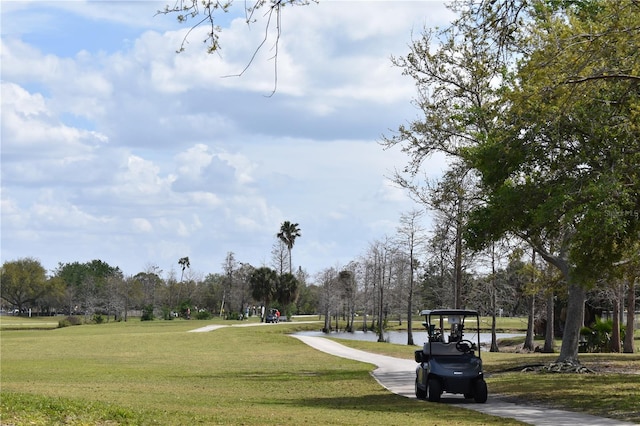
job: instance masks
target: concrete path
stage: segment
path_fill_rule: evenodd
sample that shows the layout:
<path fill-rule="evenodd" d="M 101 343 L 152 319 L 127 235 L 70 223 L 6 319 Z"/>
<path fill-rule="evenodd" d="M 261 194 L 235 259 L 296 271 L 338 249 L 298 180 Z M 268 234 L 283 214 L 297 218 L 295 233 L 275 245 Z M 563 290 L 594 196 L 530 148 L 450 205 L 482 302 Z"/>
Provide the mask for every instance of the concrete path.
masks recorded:
<path fill-rule="evenodd" d="M 532 425 L 547 426 L 620 426 L 633 424 L 595 416 L 567 411 L 506 402 L 490 395 L 486 404 L 479 404 L 465 400 L 458 395 L 443 394 L 442 403 L 454 405 L 492 415 L 515 419 Z M 367 352 L 347 347 L 331 340 L 319 337 L 291 335 L 318 350 L 337 356 L 372 364 L 378 366 L 371 374 L 383 387 L 396 394 L 415 399 L 414 386 L 416 363 L 412 360 L 401 359 Z"/>

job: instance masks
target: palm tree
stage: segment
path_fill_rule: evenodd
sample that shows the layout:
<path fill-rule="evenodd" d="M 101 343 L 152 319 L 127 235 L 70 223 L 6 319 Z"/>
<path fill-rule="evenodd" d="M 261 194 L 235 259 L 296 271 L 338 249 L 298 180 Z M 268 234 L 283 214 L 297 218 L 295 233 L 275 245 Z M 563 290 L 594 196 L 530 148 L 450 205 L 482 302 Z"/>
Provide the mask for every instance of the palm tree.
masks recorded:
<path fill-rule="evenodd" d="M 189 257 L 183 257 L 178 260 L 178 262 L 182 269 L 181 277 L 180 282 L 182 282 L 185 269 L 190 267 L 190 262 Z"/>
<path fill-rule="evenodd" d="M 280 231 L 277 236 L 280 240 L 284 242 L 287 247 L 289 256 L 289 273 L 292 273 L 292 268 L 291 251 L 297 237 L 300 237 L 301 235 L 298 223 L 292 223 L 288 221 L 284 221 L 281 226 Z"/>
<path fill-rule="evenodd" d="M 277 278 L 277 272 L 267 267 L 260 267 L 252 272 L 249 278 L 250 286 L 251 284 L 252 297 L 257 301 L 264 301 L 264 307 L 266 313 L 270 303 L 276 292 Z M 264 316 L 261 314 L 261 321 L 264 321 Z"/>

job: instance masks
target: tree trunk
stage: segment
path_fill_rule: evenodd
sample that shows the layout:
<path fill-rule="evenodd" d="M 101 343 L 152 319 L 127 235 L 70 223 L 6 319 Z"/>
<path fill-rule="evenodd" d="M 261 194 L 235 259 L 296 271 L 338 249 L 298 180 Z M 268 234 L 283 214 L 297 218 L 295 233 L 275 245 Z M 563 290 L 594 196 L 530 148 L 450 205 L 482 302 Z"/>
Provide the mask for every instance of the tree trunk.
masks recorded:
<path fill-rule="evenodd" d="M 531 351 L 535 350 L 534 349 L 534 332 L 535 310 L 535 293 L 531 294 L 528 300 L 528 319 L 527 330 L 524 344 L 523 349 Z M 532 252 L 532 274 L 531 285 L 535 290 L 536 282 L 536 277 L 535 273 L 536 263 L 536 253 L 535 248 Z"/>
<path fill-rule="evenodd" d="M 584 323 L 584 315 L 586 295 L 586 291 L 581 285 L 571 282 L 573 281 L 569 276 L 568 283 L 568 302 L 566 319 L 564 327 L 561 350 L 557 362 L 564 362 L 579 363 L 578 354 L 578 350 L 580 331 Z"/>
<path fill-rule="evenodd" d="M 629 279 L 627 293 L 627 306 L 626 327 L 626 331 L 625 338 L 623 346 L 623 353 L 635 353 L 634 344 L 635 320 L 635 278 L 631 278 L 633 279 Z"/>
<path fill-rule="evenodd" d="M 621 309 L 621 304 L 622 300 L 620 288 L 622 284 L 618 283 L 614 289 L 613 308 L 612 327 L 612 331 L 610 343 L 610 351 L 617 353 L 621 352 L 620 341 L 621 343 L 620 328 L 621 320 L 620 322 Z"/>
<path fill-rule="evenodd" d="M 381 282 L 381 284 L 379 287 L 379 299 L 378 326 L 378 337 L 377 342 L 386 342 L 383 328 L 384 327 L 383 318 L 383 310 L 384 306 L 383 305 L 384 287 Z"/>
<path fill-rule="evenodd" d="M 491 343 L 490 352 L 499 352 L 499 347 L 497 343 L 496 328 L 496 322 L 495 305 L 494 305 L 492 317 L 492 336 Z"/>
<path fill-rule="evenodd" d="M 329 309 L 325 309 L 324 322 L 323 333 L 329 333 L 331 330 L 331 320 L 330 313 Z"/>
<path fill-rule="evenodd" d="M 462 248 L 463 232 L 461 218 L 463 214 L 461 205 L 462 203 L 460 199 L 458 201 L 458 212 L 456 224 L 456 233 L 454 261 L 454 271 L 455 275 L 454 280 L 455 280 L 454 287 L 454 309 L 461 309 L 462 305 L 461 297 L 462 293 Z"/>
<path fill-rule="evenodd" d="M 547 297 L 546 325 L 545 332 L 545 341 L 543 351 L 545 353 L 551 353 L 555 352 L 554 347 L 554 305 L 555 299 L 553 291 L 549 291 Z"/>
<path fill-rule="evenodd" d="M 497 291 L 495 281 L 496 272 L 495 267 L 495 245 L 492 245 L 492 249 L 491 266 L 492 267 L 491 284 L 490 290 L 491 294 L 491 304 L 492 318 L 491 339 L 491 343 L 490 352 L 499 352 L 499 348 L 497 343 L 496 328 L 496 321 L 497 299 Z"/>
<path fill-rule="evenodd" d="M 526 350 L 533 351 L 534 349 L 534 331 L 535 309 L 535 295 L 530 295 L 528 301 L 528 319 L 527 330 L 524 344 L 522 348 Z"/>
<path fill-rule="evenodd" d="M 407 346 L 413 346 L 414 342 L 412 330 L 412 309 L 413 287 L 413 277 L 411 277 L 407 309 Z M 411 272 L 413 276 L 413 271 L 411 271 Z"/>
<path fill-rule="evenodd" d="M 580 334 L 580 331 L 584 323 L 584 316 L 586 296 L 586 292 L 585 288 L 575 282 L 570 270 L 570 266 L 567 258 L 565 249 L 560 249 L 560 256 L 553 256 L 538 247 L 538 253 L 548 262 L 559 269 L 568 287 L 568 304 L 566 314 L 566 319 L 563 332 L 562 343 L 559 356 L 556 361 L 560 363 L 568 362 L 579 364 L 578 354 Z"/>
<path fill-rule="evenodd" d="M 378 337 L 377 342 L 384 342 L 386 341 L 384 333 L 384 324 L 383 320 L 384 306 L 384 288 L 386 271 L 384 263 L 381 268 L 382 269 L 381 274 L 381 278 L 379 288 L 379 295 L 378 318 Z"/>

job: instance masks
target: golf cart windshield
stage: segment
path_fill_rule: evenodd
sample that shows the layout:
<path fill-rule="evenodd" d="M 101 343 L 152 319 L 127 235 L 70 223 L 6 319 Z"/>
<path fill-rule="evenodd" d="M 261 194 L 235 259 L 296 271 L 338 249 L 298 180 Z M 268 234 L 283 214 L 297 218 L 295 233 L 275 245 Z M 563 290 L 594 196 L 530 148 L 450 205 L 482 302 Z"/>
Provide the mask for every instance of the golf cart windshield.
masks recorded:
<path fill-rule="evenodd" d="M 427 330 L 429 342 L 455 343 L 464 340 L 471 340 L 475 343 L 476 339 L 478 348 L 480 344 L 479 337 L 479 316 L 476 310 L 446 309 L 440 309 L 436 310 L 424 310 L 419 313 L 426 319 L 423 324 Z"/>

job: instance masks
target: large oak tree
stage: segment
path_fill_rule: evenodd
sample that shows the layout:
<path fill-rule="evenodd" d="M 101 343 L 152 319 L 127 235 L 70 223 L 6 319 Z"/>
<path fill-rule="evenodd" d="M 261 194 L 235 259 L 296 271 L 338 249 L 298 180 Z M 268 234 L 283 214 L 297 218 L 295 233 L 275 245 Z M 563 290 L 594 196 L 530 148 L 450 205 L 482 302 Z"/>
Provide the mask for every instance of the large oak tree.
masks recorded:
<path fill-rule="evenodd" d="M 531 245 L 538 254 L 561 271 L 569 288 L 568 313 L 559 361 L 577 361 L 579 331 L 582 324 L 586 289 L 615 269 L 638 238 L 640 227 L 640 32 L 640 3 L 633 1 L 584 0 L 580 1 L 542 0 L 523 2 L 514 0 L 458 1 L 452 6 L 460 17 L 442 32 L 425 31 L 421 39 L 415 41 L 408 56 L 394 60 L 415 81 L 418 92 L 416 103 L 424 116 L 400 127 L 397 133 L 383 142 L 389 146 L 400 145 L 410 158 L 408 166 L 396 175 L 396 181 L 409 189 L 416 188 L 424 159 L 439 151 L 464 162 L 478 174 L 481 202 L 471 210 L 466 242 L 478 249 L 506 235 L 517 235 Z"/>
<path fill-rule="evenodd" d="M 638 238 L 640 201 L 640 4 L 632 1 L 594 1 L 577 2 L 547 1 L 532 2 L 519 16 L 529 28 L 527 35 L 520 34 L 520 53 L 513 71 L 505 81 L 502 98 L 506 108 L 491 131 L 464 154 L 470 164 L 481 173 L 486 203 L 471 213 L 470 239 L 476 243 L 494 240 L 505 233 L 513 233 L 527 241 L 544 259 L 561 270 L 569 289 L 567 317 L 559 360 L 577 362 L 579 333 L 583 320 L 586 289 L 611 272 Z M 550 241 L 561 242 L 551 246 Z"/>

